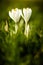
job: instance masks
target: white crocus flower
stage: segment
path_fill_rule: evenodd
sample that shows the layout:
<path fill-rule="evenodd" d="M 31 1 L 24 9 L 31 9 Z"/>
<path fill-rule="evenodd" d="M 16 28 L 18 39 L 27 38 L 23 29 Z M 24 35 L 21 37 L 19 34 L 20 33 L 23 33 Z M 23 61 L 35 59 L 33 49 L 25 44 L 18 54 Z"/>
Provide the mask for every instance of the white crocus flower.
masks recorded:
<path fill-rule="evenodd" d="M 29 29 L 30 31 L 29 25 L 30 24 L 26 25 L 25 24 L 25 29 L 24 34 L 28 39 Z"/>
<path fill-rule="evenodd" d="M 16 8 L 14 10 L 13 8 L 10 12 L 9 10 L 9 15 L 15 22 L 16 24 L 18 22 L 22 13 L 22 11 L 20 9 Z"/>
<path fill-rule="evenodd" d="M 14 34 L 16 34 L 18 30 L 18 27 L 17 22 L 19 21 L 22 14 L 22 10 L 17 8 L 14 8 L 16 9 L 11 9 L 13 10 L 9 11 L 9 15 L 12 19 L 13 21 L 14 19 L 15 25 L 15 29 Z"/>
<path fill-rule="evenodd" d="M 32 12 L 31 8 L 23 8 L 23 15 L 22 16 L 25 21 L 26 24 L 29 20 L 31 16 Z"/>

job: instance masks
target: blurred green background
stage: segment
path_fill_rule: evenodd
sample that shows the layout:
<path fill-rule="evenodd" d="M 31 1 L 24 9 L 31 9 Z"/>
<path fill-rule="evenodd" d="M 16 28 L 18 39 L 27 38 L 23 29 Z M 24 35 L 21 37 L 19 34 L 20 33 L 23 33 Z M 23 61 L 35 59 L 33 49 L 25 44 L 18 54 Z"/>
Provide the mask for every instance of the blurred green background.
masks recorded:
<path fill-rule="evenodd" d="M 0 65 L 43 65 L 43 0 L 0 0 Z M 11 37 L 10 33 L 12 33 L 11 29 L 12 31 L 14 29 L 13 24 L 14 26 L 14 23 L 10 18 L 8 14 L 9 10 L 11 10 L 13 8 L 21 8 L 19 9 L 27 8 L 28 7 L 32 9 L 32 15 L 29 22 L 30 28 L 30 32 L 28 38 L 28 40 L 23 34 L 22 35 L 20 30 L 15 36 L 13 33 Z M 8 28 L 9 32 L 5 31 L 4 26 L 5 28 L 6 22 L 6 20 L 8 24 Z"/>

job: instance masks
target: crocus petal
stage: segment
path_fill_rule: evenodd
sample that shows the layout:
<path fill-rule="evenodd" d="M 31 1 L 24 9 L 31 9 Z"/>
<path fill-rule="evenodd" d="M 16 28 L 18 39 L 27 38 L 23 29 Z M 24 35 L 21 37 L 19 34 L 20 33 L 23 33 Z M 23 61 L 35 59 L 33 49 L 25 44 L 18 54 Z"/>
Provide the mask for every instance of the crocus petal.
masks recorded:
<path fill-rule="evenodd" d="M 13 19 L 12 13 L 13 12 L 9 11 L 9 16 Z"/>
<path fill-rule="evenodd" d="M 22 15 L 22 10 L 20 8 L 19 11 L 20 15 Z"/>
<path fill-rule="evenodd" d="M 31 8 L 27 8 L 28 20 L 30 19 L 32 13 L 32 9 Z"/>

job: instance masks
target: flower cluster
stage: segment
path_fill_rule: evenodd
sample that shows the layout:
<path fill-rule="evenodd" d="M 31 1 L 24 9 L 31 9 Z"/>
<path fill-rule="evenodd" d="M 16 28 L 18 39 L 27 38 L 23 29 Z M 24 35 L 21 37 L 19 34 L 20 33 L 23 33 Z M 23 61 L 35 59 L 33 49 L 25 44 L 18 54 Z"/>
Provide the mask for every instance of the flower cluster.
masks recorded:
<path fill-rule="evenodd" d="M 21 17 L 24 19 L 25 23 L 25 29 L 24 33 L 26 36 L 27 37 L 28 37 L 29 29 L 29 24 L 27 24 L 30 18 L 32 13 L 32 9 L 30 8 L 23 8 L 23 11 L 22 9 L 14 8 L 16 9 L 11 9 L 13 10 L 9 11 L 9 15 L 11 19 L 15 22 L 15 33 L 17 33 L 18 28 L 17 21 L 18 23 Z"/>

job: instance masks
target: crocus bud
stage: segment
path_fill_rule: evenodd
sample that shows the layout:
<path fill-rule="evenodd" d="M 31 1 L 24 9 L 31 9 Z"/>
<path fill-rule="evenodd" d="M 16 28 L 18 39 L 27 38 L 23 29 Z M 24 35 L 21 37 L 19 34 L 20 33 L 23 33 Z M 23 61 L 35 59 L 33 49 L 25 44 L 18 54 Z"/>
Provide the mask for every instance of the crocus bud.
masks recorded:
<path fill-rule="evenodd" d="M 8 24 L 6 20 L 6 24 L 4 28 L 7 33 L 8 31 Z"/>
<path fill-rule="evenodd" d="M 9 10 L 9 15 L 11 18 L 12 19 L 15 21 L 16 24 L 19 20 L 21 16 L 22 12 L 20 9 L 16 8 L 14 10 L 13 8 L 10 12 Z"/>
<path fill-rule="evenodd" d="M 30 18 L 32 13 L 32 9 L 30 8 L 23 8 L 23 13 L 22 17 L 24 18 L 26 24 L 28 22 Z"/>

